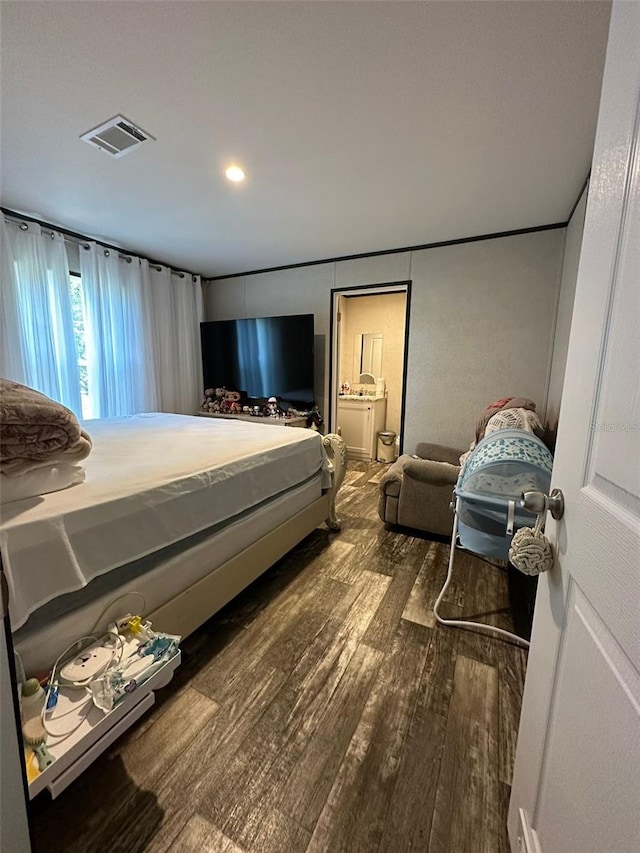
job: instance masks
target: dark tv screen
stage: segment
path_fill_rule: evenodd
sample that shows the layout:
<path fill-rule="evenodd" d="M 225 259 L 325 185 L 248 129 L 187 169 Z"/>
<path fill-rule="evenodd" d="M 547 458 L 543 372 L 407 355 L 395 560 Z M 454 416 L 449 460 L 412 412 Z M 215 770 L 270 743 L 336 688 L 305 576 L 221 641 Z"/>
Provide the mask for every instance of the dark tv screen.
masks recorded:
<path fill-rule="evenodd" d="M 240 391 L 252 398 L 266 398 L 273 396 L 297 406 L 311 405 L 314 400 L 314 314 L 203 322 L 201 328 L 204 389 L 222 387 L 228 390 Z"/>

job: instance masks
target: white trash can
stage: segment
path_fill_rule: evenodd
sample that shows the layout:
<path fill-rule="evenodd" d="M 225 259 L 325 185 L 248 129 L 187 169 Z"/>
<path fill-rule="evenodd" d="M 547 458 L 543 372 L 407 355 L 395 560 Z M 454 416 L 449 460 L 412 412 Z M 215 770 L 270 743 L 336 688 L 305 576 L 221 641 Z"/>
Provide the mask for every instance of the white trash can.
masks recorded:
<path fill-rule="evenodd" d="M 395 445 L 396 433 L 392 431 L 381 431 L 377 433 L 377 461 L 381 462 L 390 463 L 394 462 L 396 457 L 395 450 Z"/>

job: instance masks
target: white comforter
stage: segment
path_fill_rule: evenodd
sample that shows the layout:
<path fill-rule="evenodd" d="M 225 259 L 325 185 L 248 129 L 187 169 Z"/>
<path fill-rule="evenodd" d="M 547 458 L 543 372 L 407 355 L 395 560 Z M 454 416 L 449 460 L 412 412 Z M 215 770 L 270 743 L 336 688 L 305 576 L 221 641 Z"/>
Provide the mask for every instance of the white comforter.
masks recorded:
<path fill-rule="evenodd" d="M 4 505 L 1 509 L 0 547 L 9 586 L 11 622 L 15 631 L 39 607 L 60 595 L 86 586 L 93 578 L 235 516 L 327 469 L 320 435 L 314 431 L 262 424 L 165 414 L 145 414 L 131 417 L 88 422 L 85 426 L 93 440 L 93 452 L 86 462 L 86 481 L 67 490 Z"/>

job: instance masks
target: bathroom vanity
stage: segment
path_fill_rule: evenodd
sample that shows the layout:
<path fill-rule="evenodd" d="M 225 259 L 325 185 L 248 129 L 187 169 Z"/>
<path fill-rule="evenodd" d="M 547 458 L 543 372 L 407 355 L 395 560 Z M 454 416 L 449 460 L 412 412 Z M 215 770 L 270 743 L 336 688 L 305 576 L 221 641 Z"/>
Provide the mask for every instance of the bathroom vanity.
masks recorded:
<path fill-rule="evenodd" d="M 337 412 L 337 423 L 346 446 L 349 457 L 372 462 L 376 457 L 377 443 L 377 433 L 385 429 L 387 400 L 386 396 L 374 395 L 365 395 L 345 394 L 338 397 Z"/>

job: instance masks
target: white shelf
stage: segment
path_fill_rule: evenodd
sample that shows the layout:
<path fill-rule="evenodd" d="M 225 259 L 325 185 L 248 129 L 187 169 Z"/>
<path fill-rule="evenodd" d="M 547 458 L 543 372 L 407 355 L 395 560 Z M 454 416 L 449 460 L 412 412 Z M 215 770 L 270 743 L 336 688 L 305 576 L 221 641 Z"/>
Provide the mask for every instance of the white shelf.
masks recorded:
<path fill-rule="evenodd" d="M 257 416 L 246 414 L 231 414 L 197 411 L 196 415 L 203 417 L 218 419 L 233 419 L 265 424 L 276 426 L 306 427 L 307 418 L 303 416 L 298 416 L 286 418 L 284 417 L 277 417 Z"/>
<path fill-rule="evenodd" d="M 49 751 L 56 760 L 29 784 L 29 796 L 31 800 L 46 787 L 54 799 L 121 734 L 133 724 L 155 701 L 154 691 L 168 684 L 181 660 L 180 651 L 162 666 L 155 674 L 124 699 L 110 712 L 104 712 L 92 704 L 87 714 L 86 692 L 60 688 L 58 701 L 51 720 L 47 719 L 47 727 L 52 730 L 69 731 L 86 713 L 86 717 L 75 732 L 60 741 L 48 734 L 46 745 Z"/>
<path fill-rule="evenodd" d="M 347 394 L 339 394 L 338 399 L 338 403 L 342 400 L 360 401 L 369 402 L 386 399 L 387 395 L 386 394 L 353 394 L 349 393 Z"/>

